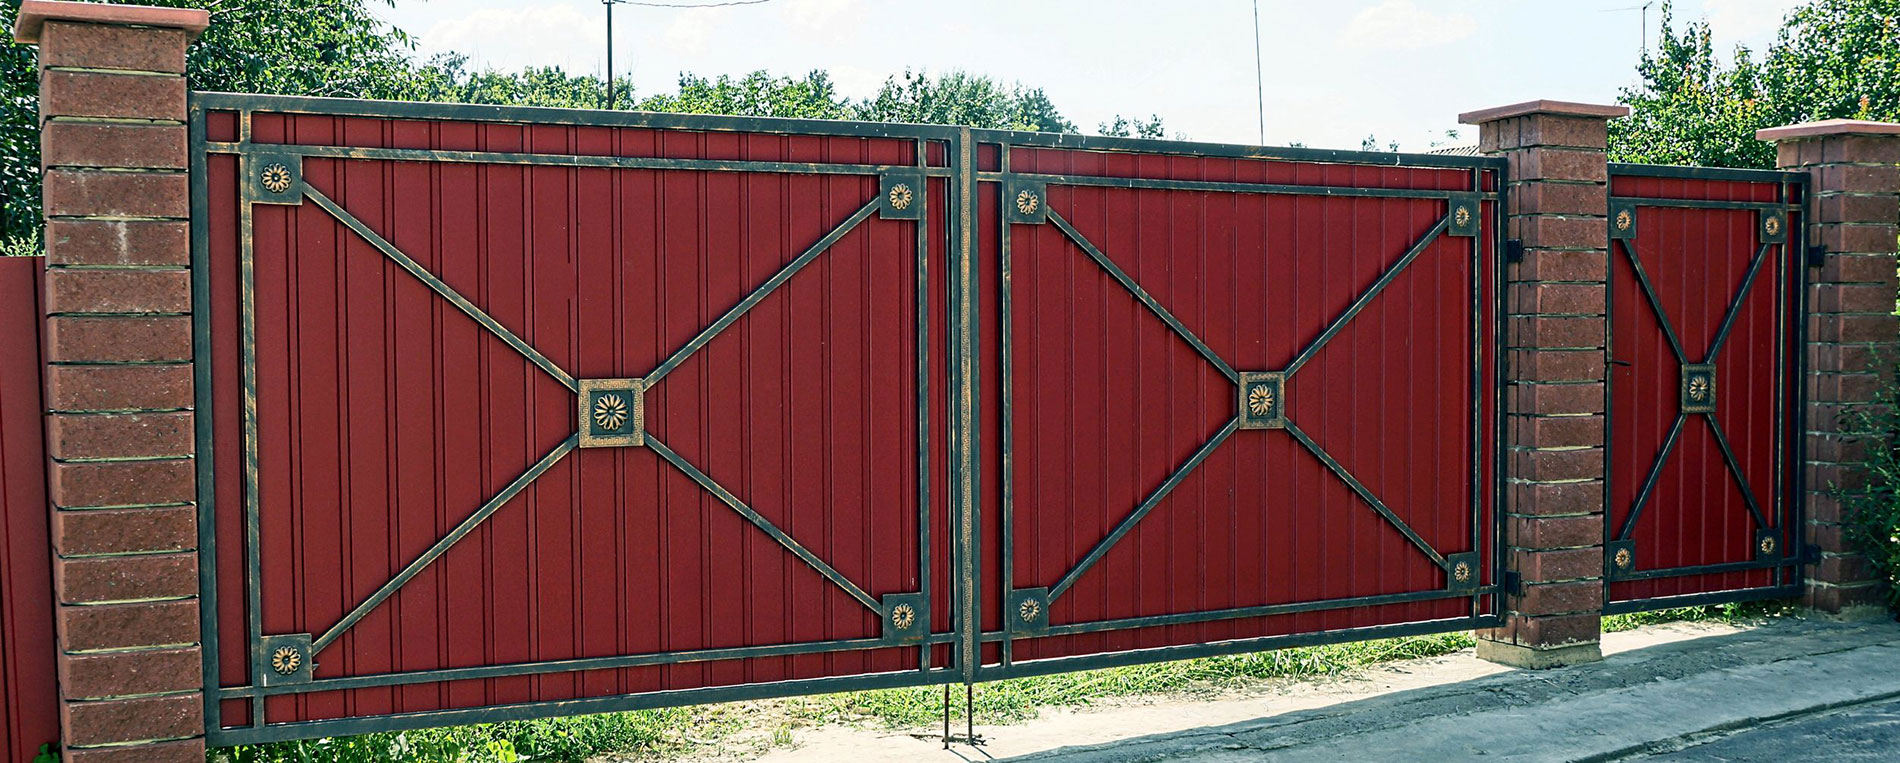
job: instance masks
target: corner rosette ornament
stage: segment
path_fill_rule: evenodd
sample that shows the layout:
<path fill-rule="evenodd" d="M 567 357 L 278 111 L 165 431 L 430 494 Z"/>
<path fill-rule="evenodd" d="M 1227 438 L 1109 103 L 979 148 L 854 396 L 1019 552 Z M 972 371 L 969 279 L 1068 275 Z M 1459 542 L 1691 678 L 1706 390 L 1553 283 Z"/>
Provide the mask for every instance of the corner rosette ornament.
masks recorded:
<path fill-rule="evenodd" d="M 1471 580 L 1472 573 L 1470 565 L 1466 562 L 1460 561 L 1454 567 L 1452 573 L 1454 580 L 1460 583 L 1465 583 Z"/>
<path fill-rule="evenodd" d="M 277 649 L 272 655 L 270 664 L 273 671 L 281 675 L 290 675 L 296 672 L 302 666 L 303 660 L 301 652 L 293 647 L 285 646 Z"/>
<path fill-rule="evenodd" d="M 1453 216 L 1455 225 L 1461 228 L 1467 226 L 1471 222 L 1472 216 L 1470 210 L 1466 207 L 1461 205 L 1455 211 Z"/>
<path fill-rule="evenodd" d="M 1021 190 L 1015 198 L 1015 204 L 1019 213 L 1026 215 L 1034 214 L 1040 207 L 1040 199 L 1037 194 L 1029 190 Z"/>
<path fill-rule="evenodd" d="M 1618 569 L 1625 570 L 1629 569 L 1633 561 L 1633 554 L 1627 549 L 1618 549 L 1613 556 L 1613 562 Z"/>
<path fill-rule="evenodd" d="M 1764 221 L 1764 230 L 1768 236 L 1775 236 L 1779 234 L 1781 229 L 1781 219 L 1777 216 L 1769 216 Z"/>
<path fill-rule="evenodd" d="M 1761 554 L 1773 554 L 1776 549 L 1776 539 L 1772 536 L 1765 536 L 1760 539 L 1758 546 Z"/>
<path fill-rule="evenodd" d="M 892 609 L 891 614 L 892 625 L 899 630 L 907 630 L 915 624 L 917 617 L 915 608 L 908 604 L 900 604 Z"/>
<path fill-rule="evenodd" d="M 1024 599 L 1019 606 L 1019 615 L 1024 622 L 1034 622 L 1041 611 L 1041 606 L 1035 599 Z"/>
<path fill-rule="evenodd" d="M 1618 212 L 1614 221 L 1616 227 L 1618 231 L 1628 231 L 1633 223 L 1633 217 L 1628 209 L 1623 209 Z"/>
<path fill-rule="evenodd" d="M 274 194 L 281 194 L 286 192 L 290 189 L 292 182 L 292 176 L 288 167 L 281 163 L 274 163 L 265 167 L 260 174 L 260 184 L 268 191 Z"/>
<path fill-rule="evenodd" d="M 889 194 L 889 201 L 892 208 L 896 210 L 905 210 L 914 202 L 914 193 L 905 183 L 899 183 L 891 187 Z"/>

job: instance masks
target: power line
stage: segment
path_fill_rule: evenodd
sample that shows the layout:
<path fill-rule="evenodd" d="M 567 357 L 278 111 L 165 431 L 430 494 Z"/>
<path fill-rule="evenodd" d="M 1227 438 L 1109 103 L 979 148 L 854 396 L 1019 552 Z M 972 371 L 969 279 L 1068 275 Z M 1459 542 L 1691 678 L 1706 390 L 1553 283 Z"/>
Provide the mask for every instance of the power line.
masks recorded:
<path fill-rule="evenodd" d="M 725 0 L 721 2 L 701 3 L 679 3 L 645 2 L 634 0 L 603 0 L 603 4 L 615 4 L 648 7 L 684 9 L 725 7 L 763 4 L 774 0 Z"/>

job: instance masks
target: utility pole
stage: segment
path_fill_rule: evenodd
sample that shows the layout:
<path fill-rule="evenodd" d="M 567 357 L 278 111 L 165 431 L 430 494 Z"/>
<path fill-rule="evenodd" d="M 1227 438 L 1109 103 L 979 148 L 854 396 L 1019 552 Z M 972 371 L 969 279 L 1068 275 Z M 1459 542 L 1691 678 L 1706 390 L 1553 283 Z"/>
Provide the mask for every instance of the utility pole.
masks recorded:
<path fill-rule="evenodd" d="M 1253 0 L 1253 15 L 1256 58 L 1257 115 L 1259 126 L 1259 144 L 1264 146 L 1264 97 L 1261 44 L 1258 10 L 1258 0 Z"/>
<path fill-rule="evenodd" d="M 605 78 L 606 90 L 606 109 L 611 110 L 615 109 L 615 93 L 613 55 L 613 10 L 614 0 L 602 0 L 606 13 L 606 74 Z"/>

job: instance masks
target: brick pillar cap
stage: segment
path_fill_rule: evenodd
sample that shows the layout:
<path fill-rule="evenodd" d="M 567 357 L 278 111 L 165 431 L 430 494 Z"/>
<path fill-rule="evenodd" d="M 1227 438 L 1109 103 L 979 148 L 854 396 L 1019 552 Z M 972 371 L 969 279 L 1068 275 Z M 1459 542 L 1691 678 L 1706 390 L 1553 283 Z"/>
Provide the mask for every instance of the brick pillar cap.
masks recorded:
<path fill-rule="evenodd" d="M 22 0 L 15 25 L 14 40 L 21 43 L 37 44 L 46 21 L 54 21 L 182 29 L 194 40 L 208 25 L 208 11 L 200 9 L 156 7 L 56 0 Z"/>
<path fill-rule="evenodd" d="M 1599 118 L 1604 119 L 1627 116 L 1630 110 L 1625 106 L 1592 104 L 1541 99 L 1521 103 L 1463 113 L 1459 115 L 1459 122 L 1465 124 L 1478 124 L 1527 115 L 1542 114 L 1578 118 Z"/>
<path fill-rule="evenodd" d="M 1763 129 L 1756 131 L 1756 139 L 1773 142 L 1843 135 L 1900 135 L 1900 123 L 1845 119 L 1831 119 Z"/>

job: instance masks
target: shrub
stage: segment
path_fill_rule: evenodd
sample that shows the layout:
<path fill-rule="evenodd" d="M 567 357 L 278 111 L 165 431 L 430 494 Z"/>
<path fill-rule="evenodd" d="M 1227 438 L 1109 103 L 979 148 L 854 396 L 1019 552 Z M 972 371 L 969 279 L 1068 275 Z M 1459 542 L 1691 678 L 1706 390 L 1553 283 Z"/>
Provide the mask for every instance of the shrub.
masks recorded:
<path fill-rule="evenodd" d="M 1850 441 L 1865 445 L 1867 477 L 1864 485 L 1851 490 L 1830 485 L 1846 510 L 1849 532 L 1855 543 L 1864 550 L 1879 575 L 1885 579 L 1889 606 L 1900 612 L 1900 387 L 1890 381 L 1883 390 L 1876 405 L 1855 408 L 1842 416 L 1843 431 L 1850 433 Z M 1881 359 L 1876 365 L 1889 370 L 1889 380 L 1895 368 L 1891 359 Z"/>

